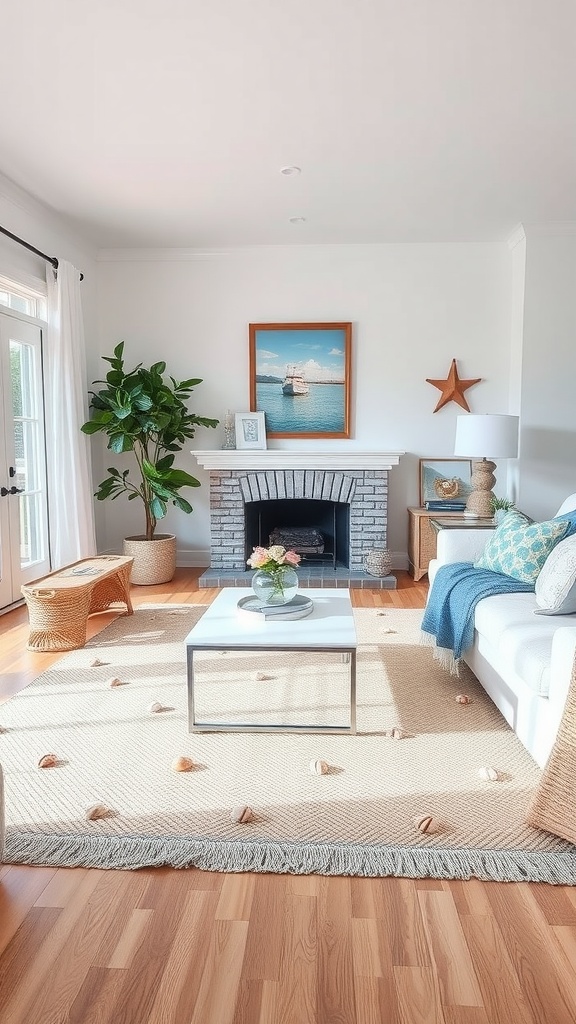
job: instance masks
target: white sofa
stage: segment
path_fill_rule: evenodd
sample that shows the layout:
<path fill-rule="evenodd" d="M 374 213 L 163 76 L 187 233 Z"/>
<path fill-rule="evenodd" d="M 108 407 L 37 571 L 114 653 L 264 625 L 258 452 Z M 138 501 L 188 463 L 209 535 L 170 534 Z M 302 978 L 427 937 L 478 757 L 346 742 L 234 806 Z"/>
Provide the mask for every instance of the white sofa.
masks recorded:
<path fill-rule="evenodd" d="M 491 596 L 478 602 L 474 615 L 474 645 L 464 654 L 464 659 L 536 762 L 543 767 L 547 760 L 557 733 L 566 699 L 576 652 L 576 614 L 548 615 L 534 614 L 538 604 L 534 593 L 513 593 Z M 489 536 L 484 529 L 443 529 L 438 535 L 437 556 L 429 565 L 430 586 L 440 565 L 463 561 L 477 561 Z M 560 515 L 576 509 L 576 494 L 571 494 L 554 515 Z"/>

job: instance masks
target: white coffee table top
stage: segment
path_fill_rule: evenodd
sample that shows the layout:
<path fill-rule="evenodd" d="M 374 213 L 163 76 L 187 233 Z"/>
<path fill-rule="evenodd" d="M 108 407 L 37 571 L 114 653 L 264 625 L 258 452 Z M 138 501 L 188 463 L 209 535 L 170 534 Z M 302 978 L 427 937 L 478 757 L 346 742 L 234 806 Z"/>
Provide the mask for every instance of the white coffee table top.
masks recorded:
<path fill-rule="evenodd" d="M 240 599 L 254 593 L 250 588 L 229 587 L 220 592 L 187 637 L 185 643 L 196 649 L 210 648 L 214 649 L 268 647 L 275 649 L 302 647 L 313 649 L 351 650 L 356 648 L 356 634 L 349 589 L 313 589 L 305 588 L 302 592 L 314 602 L 314 610 L 305 618 L 287 621 L 264 620 L 259 617 L 238 613 L 237 604 Z"/>

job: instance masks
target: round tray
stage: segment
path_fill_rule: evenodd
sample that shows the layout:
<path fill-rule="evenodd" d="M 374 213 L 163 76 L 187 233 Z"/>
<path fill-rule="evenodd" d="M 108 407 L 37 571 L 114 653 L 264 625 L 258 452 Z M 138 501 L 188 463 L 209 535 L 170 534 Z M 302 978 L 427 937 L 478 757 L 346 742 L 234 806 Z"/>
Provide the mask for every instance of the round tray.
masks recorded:
<path fill-rule="evenodd" d="M 303 618 L 312 612 L 314 605 L 311 599 L 298 593 L 291 601 L 283 605 L 269 606 L 263 605 L 254 594 L 242 598 L 237 602 L 238 613 L 266 620 L 287 621 Z"/>

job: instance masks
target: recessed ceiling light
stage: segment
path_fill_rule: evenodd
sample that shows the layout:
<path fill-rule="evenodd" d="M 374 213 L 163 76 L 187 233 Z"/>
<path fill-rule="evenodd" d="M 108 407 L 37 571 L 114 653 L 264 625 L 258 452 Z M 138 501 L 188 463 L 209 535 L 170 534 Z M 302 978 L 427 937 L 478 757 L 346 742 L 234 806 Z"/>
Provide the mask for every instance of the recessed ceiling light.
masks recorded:
<path fill-rule="evenodd" d="M 289 222 L 293 224 L 305 223 L 306 219 L 306 218 L 302 216 L 295 216 L 289 218 Z"/>
<path fill-rule="evenodd" d="M 287 176 L 293 175 L 297 175 L 301 173 L 301 168 L 294 165 L 282 167 L 280 173 Z"/>

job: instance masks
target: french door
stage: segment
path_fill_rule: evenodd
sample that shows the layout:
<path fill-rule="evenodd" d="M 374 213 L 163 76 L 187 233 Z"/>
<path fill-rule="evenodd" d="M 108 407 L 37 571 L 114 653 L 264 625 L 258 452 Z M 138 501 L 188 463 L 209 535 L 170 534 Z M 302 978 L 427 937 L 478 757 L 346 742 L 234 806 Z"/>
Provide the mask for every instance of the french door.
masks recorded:
<path fill-rule="evenodd" d="M 48 523 L 42 376 L 42 329 L 38 326 L 7 311 L 0 313 L 0 610 L 21 599 L 21 585 L 49 573 Z"/>

